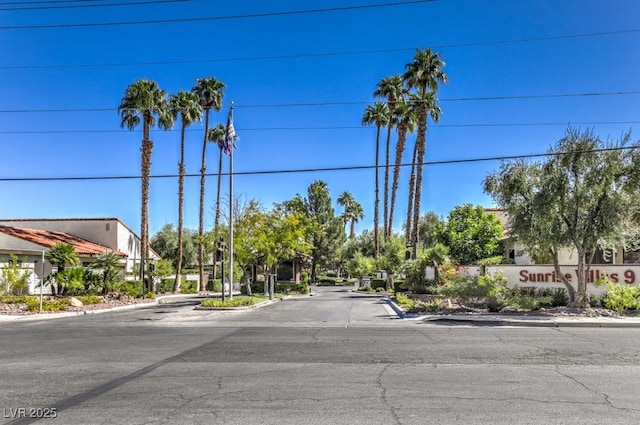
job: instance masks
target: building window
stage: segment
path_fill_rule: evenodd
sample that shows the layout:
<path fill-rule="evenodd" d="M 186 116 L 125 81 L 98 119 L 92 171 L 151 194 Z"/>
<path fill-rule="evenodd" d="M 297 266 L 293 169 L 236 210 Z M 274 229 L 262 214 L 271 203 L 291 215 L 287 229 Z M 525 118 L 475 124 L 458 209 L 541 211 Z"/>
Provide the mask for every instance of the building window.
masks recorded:
<path fill-rule="evenodd" d="M 105 229 L 106 231 L 110 231 L 110 223 L 106 223 L 105 225 Z"/>
<path fill-rule="evenodd" d="M 626 264 L 640 264 L 640 251 L 628 251 L 630 252 L 625 251 L 623 254 L 623 263 Z"/>

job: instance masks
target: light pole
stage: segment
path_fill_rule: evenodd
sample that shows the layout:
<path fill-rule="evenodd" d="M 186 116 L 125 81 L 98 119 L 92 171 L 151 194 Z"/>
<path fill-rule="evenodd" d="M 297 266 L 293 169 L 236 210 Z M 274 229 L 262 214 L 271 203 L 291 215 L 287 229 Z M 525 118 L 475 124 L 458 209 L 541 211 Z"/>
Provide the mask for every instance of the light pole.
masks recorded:
<path fill-rule="evenodd" d="M 225 298 L 224 275 L 224 252 L 226 248 L 226 243 L 222 237 L 221 237 L 218 242 L 217 255 L 215 256 L 220 258 L 221 281 L 221 287 L 222 301 L 224 304 Z M 217 262 L 217 257 L 216 260 Z"/>

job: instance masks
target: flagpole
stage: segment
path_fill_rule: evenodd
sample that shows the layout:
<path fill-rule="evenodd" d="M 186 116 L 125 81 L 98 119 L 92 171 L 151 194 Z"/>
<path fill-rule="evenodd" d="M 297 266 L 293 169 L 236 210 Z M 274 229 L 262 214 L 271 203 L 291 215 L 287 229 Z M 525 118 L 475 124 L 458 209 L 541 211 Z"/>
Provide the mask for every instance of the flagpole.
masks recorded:
<path fill-rule="evenodd" d="M 234 250 L 234 227 L 233 204 L 233 172 L 233 137 L 230 138 L 232 139 L 228 141 L 229 145 L 229 195 L 230 199 L 229 204 L 229 215 L 230 219 L 229 224 L 230 231 L 229 240 L 229 270 L 228 274 L 229 278 L 229 298 L 233 299 L 233 272 Z M 230 124 L 232 127 L 233 106 L 233 102 L 231 102 L 230 111 Z M 229 129 L 227 129 L 228 133 Z"/>

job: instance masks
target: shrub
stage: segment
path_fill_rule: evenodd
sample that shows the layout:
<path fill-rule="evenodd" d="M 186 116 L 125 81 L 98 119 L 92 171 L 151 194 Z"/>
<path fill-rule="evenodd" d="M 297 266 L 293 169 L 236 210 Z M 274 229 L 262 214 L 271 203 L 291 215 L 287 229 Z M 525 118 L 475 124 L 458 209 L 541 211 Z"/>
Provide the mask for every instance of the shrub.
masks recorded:
<path fill-rule="evenodd" d="M 250 306 L 262 301 L 262 299 L 245 296 L 237 296 L 231 299 L 226 299 L 223 303 L 222 299 L 216 298 L 209 298 L 201 300 L 201 306 L 206 307 L 215 307 L 219 308 L 230 307 L 235 307 Z"/>
<path fill-rule="evenodd" d="M 221 292 L 222 290 L 222 284 L 220 279 L 210 279 L 207 286 L 208 290 L 214 292 Z"/>
<path fill-rule="evenodd" d="M 43 299 L 42 307 L 43 311 L 54 312 L 65 310 L 69 305 L 69 299 Z M 40 307 L 40 301 L 38 297 L 29 297 L 27 300 L 27 309 L 30 311 L 39 311 Z"/>
<path fill-rule="evenodd" d="M 158 284 L 157 288 L 157 292 L 160 293 L 164 293 L 173 292 L 173 290 L 175 282 L 175 278 L 162 278 Z"/>
<path fill-rule="evenodd" d="M 183 280 L 181 284 L 180 292 L 184 294 L 193 294 L 198 293 L 198 285 L 196 280 Z"/>
<path fill-rule="evenodd" d="M 371 279 L 371 286 L 374 290 L 378 288 L 386 289 L 386 280 L 384 279 L 379 279 L 375 278 L 377 279 Z"/>
<path fill-rule="evenodd" d="M 115 287 L 116 291 L 122 292 L 123 293 L 129 295 L 134 298 L 138 298 L 142 296 L 142 285 L 141 281 L 137 280 L 130 280 L 121 282 Z"/>
<path fill-rule="evenodd" d="M 612 309 L 618 312 L 624 312 L 628 310 L 640 309 L 640 289 L 637 287 L 629 286 L 607 282 L 607 288 L 605 292 L 605 296 L 603 301 L 606 308 Z"/>
<path fill-rule="evenodd" d="M 375 292 L 385 292 L 385 288 L 383 287 L 376 287 L 375 290 Z"/>
<path fill-rule="evenodd" d="M 455 277 L 448 280 L 444 285 L 439 288 L 438 293 L 448 297 L 463 300 L 475 298 L 488 298 L 494 296 L 502 296 L 508 291 L 506 287 L 506 279 L 503 273 L 497 272 L 493 276 L 489 275 L 481 276 L 469 276 Z"/>
<path fill-rule="evenodd" d="M 24 295 L 3 295 L 1 296 L 0 297 L 0 302 L 7 304 L 22 304 L 27 303 L 29 299 L 34 298 L 38 299 L 36 297 Z"/>
<path fill-rule="evenodd" d="M 553 307 L 566 306 L 568 305 L 569 301 L 568 293 L 567 293 L 566 289 L 562 288 L 554 288 L 551 295 L 552 299 L 552 303 L 551 304 Z"/>
<path fill-rule="evenodd" d="M 103 302 L 103 298 L 101 296 L 93 295 L 85 295 L 83 296 L 77 296 L 76 298 L 84 304 L 86 305 L 95 304 L 99 304 Z"/>

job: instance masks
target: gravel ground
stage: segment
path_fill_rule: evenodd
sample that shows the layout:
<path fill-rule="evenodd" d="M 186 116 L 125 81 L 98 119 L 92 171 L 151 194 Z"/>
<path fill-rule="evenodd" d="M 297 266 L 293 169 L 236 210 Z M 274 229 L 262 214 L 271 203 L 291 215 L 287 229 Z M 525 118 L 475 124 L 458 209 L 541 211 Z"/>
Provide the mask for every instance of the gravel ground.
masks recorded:
<path fill-rule="evenodd" d="M 69 305 L 65 310 L 63 310 L 56 312 L 43 312 L 43 314 L 66 312 L 77 312 L 98 310 L 137 304 L 145 304 L 154 303 L 155 299 L 135 299 L 129 296 L 117 295 L 114 294 L 103 297 L 103 301 L 101 303 L 93 304 L 88 304 L 78 307 Z M 38 311 L 28 311 L 27 304 L 25 303 L 6 304 L 0 302 L 0 314 L 7 315 L 21 315 L 19 316 L 38 314 Z M 51 299 L 51 297 L 46 297 L 46 299 Z"/>

